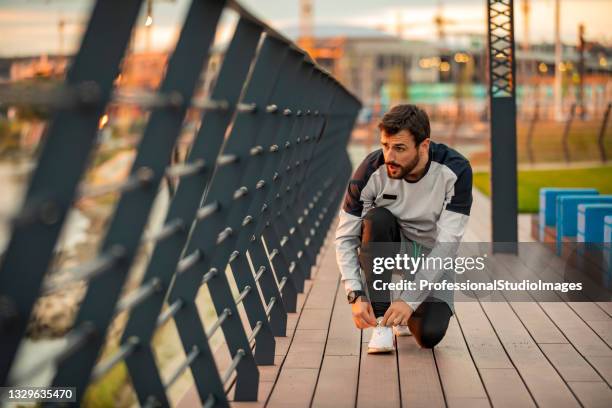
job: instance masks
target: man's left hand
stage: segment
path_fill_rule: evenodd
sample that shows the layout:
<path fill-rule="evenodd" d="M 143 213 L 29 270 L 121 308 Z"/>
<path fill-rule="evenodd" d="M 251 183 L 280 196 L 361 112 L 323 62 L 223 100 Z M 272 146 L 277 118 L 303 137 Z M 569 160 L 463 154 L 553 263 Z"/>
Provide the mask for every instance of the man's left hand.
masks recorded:
<path fill-rule="evenodd" d="M 405 326 L 408 325 L 408 321 L 411 316 L 413 312 L 412 308 L 405 302 L 401 300 L 398 300 L 391 303 L 385 314 L 381 323 L 384 326 L 396 326 L 401 325 Z"/>

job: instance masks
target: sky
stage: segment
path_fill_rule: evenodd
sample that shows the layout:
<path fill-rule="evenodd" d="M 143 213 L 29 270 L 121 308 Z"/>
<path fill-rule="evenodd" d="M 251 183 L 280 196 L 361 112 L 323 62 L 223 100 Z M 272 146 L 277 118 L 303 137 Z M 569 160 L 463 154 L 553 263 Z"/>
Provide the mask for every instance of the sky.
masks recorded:
<path fill-rule="evenodd" d="M 385 27 L 390 31 L 401 21 L 404 26 L 404 37 L 408 39 L 435 39 L 435 27 L 431 22 L 438 9 L 438 3 L 442 3 L 444 16 L 454 23 L 448 27 L 448 31 L 485 33 L 485 0 L 360 0 L 312 0 L 315 24 L 356 25 L 379 29 Z M 93 4 L 93 0 L 0 0 L 0 56 L 35 55 L 42 53 L 56 54 L 60 48 L 58 22 L 61 18 L 66 22 L 64 32 L 64 51 L 70 53 L 76 50 L 89 11 Z M 561 0 L 561 14 L 562 40 L 567 43 L 576 43 L 578 23 L 585 23 L 587 38 L 612 45 L 612 34 L 609 29 L 612 12 L 612 0 Z M 152 44 L 159 50 L 170 49 L 190 0 L 154 0 Z M 279 29 L 297 25 L 299 0 L 241 0 L 242 4 L 256 15 Z M 531 42 L 553 41 L 554 0 L 531 0 L 531 20 L 529 26 Z M 524 20 L 521 6 L 524 0 L 515 0 L 515 35 L 518 41 L 523 40 Z M 136 40 L 137 47 L 144 46 L 144 26 L 145 14 L 143 8 Z"/>

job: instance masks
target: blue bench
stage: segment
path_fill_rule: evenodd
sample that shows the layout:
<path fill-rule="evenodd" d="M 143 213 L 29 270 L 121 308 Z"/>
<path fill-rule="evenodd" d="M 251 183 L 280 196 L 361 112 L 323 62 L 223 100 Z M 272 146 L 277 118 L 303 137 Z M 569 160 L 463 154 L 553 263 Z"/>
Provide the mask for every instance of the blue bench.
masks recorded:
<path fill-rule="evenodd" d="M 610 269 L 605 255 L 608 249 L 604 247 L 604 218 L 607 216 L 612 216 L 612 203 L 607 204 L 582 204 L 578 205 L 577 231 L 577 243 L 576 247 L 579 258 L 580 266 L 586 271 L 592 271 L 591 275 L 597 279 L 601 279 L 606 287 L 610 287 Z"/>
<path fill-rule="evenodd" d="M 577 234 L 577 242 L 594 243 L 600 244 L 604 242 L 604 218 L 607 216 L 612 216 L 612 203 L 608 204 L 582 204 L 578 205 Z"/>
<path fill-rule="evenodd" d="M 579 195 L 563 196 L 557 196 L 556 217 L 556 244 L 557 254 L 561 256 L 562 248 L 562 244 L 564 237 L 575 237 L 577 234 L 577 213 L 579 204 L 592 204 L 601 203 L 612 204 L 612 195 Z"/>
<path fill-rule="evenodd" d="M 612 279 L 612 215 L 607 215 L 609 216 L 604 217 L 604 236 L 603 240 L 604 244 L 604 257 L 607 273 L 607 278 L 609 283 Z"/>
<path fill-rule="evenodd" d="M 539 192 L 539 241 L 544 242 L 545 240 L 545 227 L 554 227 L 556 224 L 556 199 L 558 195 L 595 195 L 599 194 L 598 190 L 591 188 L 541 188 Z"/>

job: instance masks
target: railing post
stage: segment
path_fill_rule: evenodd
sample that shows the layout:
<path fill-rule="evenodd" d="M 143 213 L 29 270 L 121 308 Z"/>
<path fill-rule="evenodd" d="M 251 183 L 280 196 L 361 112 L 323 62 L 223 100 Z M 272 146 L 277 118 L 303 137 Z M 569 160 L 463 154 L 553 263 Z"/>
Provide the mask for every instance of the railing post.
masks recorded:
<path fill-rule="evenodd" d="M 83 391 L 105 339 L 105 333 L 115 313 L 115 306 L 132 262 L 141 241 L 142 232 L 148 219 L 149 212 L 157 194 L 157 189 L 168 165 L 172 150 L 179 135 L 187 109 L 208 56 L 208 49 L 214 38 L 218 21 L 224 6 L 224 0 L 205 0 L 191 3 L 174 52 L 169 62 L 159 92 L 172 97 L 173 103 L 152 110 L 141 140 L 132 168 L 130 178 L 138 177 L 142 174 L 150 174 L 148 181 L 140 188 L 125 192 L 120 199 L 102 245 L 102 254 L 119 247 L 124 251 L 122 261 L 91 281 L 76 318 L 75 329 L 88 322 L 94 325 L 98 335 L 83 345 L 78 354 L 74 354 L 62 361 L 53 381 L 54 386 L 72 384 Z M 198 346 L 200 352 L 208 345 Z"/>
<path fill-rule="evenodd" d="M 57 111 L 51 120 L 37 166 L 29 185 L 21 212 L 16 221 L 0 270 L 0 303 L 6 303 L 7 316 L 0 316 L 0 326 L 4 330 L 0 340 L 0 385 L 4 384 L 21 338 L 24 334 L 33 305 L 37 298 L 44 275 L 47 270 L 67 212 L 75 196 L 77 186 L 90 154 L 97 133 L 99 120 L 110 97 L 113 83 L 119 72 L 120 62 L 125 52 L 142 0 L 97 1 L 79 50 L 67 75 L 65 83 L 68 88 L 77 92 L 78 99 L 76 108 Z"/>
<path fill-rule="evenodd" d="M 515 72 L 515 45 L 514 41 L 513 0 L 487 0 L 489 91 L 491 141 L 491 177 L 492 229 L 493 251 L 517 253 L 518 227 L 517 166 Z"/>
<path fill-rule="evenodd" d="M 601 160 L 605 163 L 607 160 L 607 156 L 604 141 L 611 108 L 612 108 L 612 102 L 609 102 L 607 105 L 598 134 L 598 145 L 599 147 Z"/>
<path fill-rule="evenodd" d="M 168 389 L 190 369 L 202 407 L 229 406 L 227 392 L 233 388 L 235 400 L 257 400 L 260 373 L 257 365 L 274 364 L 276 337 L 286 335 L 287 313 L 296 311 L 298 292 L 303 290 L 352 170 L 346 148 L 360 103 L 352 95 L 292 43 L 245 10 L 237 3 L 220 0 L 192 0 L 175 49 L 169 60 L 159 91 L 151 92 L 112 89 L 142 1 L 97 1 L 81 48 L 68 75 L 66 90 L 37 98 L 30 103 L 65 109 L 55 114 L 35 172 L 0 271 L 0 379 L 4 384 L 52 255 L 63 220 L 73 201 L 95 139 L 98 120 L 109 102 L 151 110 L 128 180 L 96 188 L 81 188 L 79 198 L 117 193 L 118 203 L 95 259 L 60 273 L 65 279 L 43 281 L 42 294 L 51 294 L 77 281 L 88 285 L 71 331 L 66 336 L 66 349 L 40 357 L 58 366 L 52 385 L 77 387 L 77 402 L 81 403 L 89 385 L 102 379 L 124 360 L 141 407 L 169 406 Z M 240 15 L 229 47 L 223 51 L 222 64 L 209 96 L 200 99 L 196 89 L 206 68 L 218 22 L 226 4 Z M 152 341 L 155 331 L 173 318 L 186 358 L 173 372 L 162 375 L 155 359 Z M 144 232 L 162 180 L 167 180 L 172 191 L 164 224 L 156 231 Z M 202 119 L 184 163 L 171 159 L 185 120 Z M 118 348 L 98 362 L 111 323 L 119 315 L 128 317 Z M 151 250 L 141 283 L 120 298 L 141 249 Z M 195 299 L 206 284 L 217 319 L 205 330 Z M 231 357 L 220 374 L 215 352 L 208 341 L 221 329 Z M 250 328 L 245 328 L 238 308 L 242 303 Z M 238 297 L 231 292 L 229 271 L 238 288 Z M 187 113 L 190 108 L 201 113 L 199 118 Z M 21 384 L 25 378 L 11 378 L 13 384 Z"/>
<path fill-rule="evenodd" d="M 572 103 L 570 109 L 568 117 L 565 123 L 564 130 L 562 136 L 562 147 L 565 160 L 568 164 L 571 160 L 569 148 L 569 135 L 572 124 L 575 116 L 576 110 L 576 103 Z"/>

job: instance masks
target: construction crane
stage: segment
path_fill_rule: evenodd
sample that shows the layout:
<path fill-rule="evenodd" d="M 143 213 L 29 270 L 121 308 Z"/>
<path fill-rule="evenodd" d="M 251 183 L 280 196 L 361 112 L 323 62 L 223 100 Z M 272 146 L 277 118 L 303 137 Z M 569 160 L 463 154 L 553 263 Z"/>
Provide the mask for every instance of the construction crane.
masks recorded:
<path fill-rule="evenodd" d="M 313 22 L 313 9 L 312 0 L 300 0 L 299 5 L 299 34 L 298 45 L 313 57 L 314 57 Z"/>
<path fill-rule="evenodd" d="M 531 12 L 530 0 L 523 0 L 522 4 L 524 20 L 523 33 L 524 38 L 523 41 L 523 49 L 525 52 L 529 51 L 530 45 L 530 10 Z"/>
<path fill-rule="evenodd" d="M 78 20 L 66 19 L 63 15 L 59 15 L 57 26 L 58 28 L 58 55 L 65 56 L 66 52 L 65 43 L 65 36 L 66 26 L 71 25 L 82 25 L 83 22 Z"/>
<path fill-rule="evenodd" d="M 152 36 L 154 20 L 154 14 L 153 5 L 155 0 L 146 0 L 146 14 L 144 23 L 145 29 L 145 51 L 149 52 L 152 48 Z M 157 1 L 173 2 L 176 0 L 158 0 Z"/>
<path fill-rule="evenodd" d="M 396 11 L 394 30 L 396 35 L 401 38 L 406 30 L 407 29 L 416 27 L 429 26 L 433 23 L 435 27 L 438 40 L 441 44 L 445 41 L 448 33 L 448 27 L 454 25 L 461 23 L 475 23 L 482 24 L 482 19 L 462 19 L 459 21 L 447 18 L 444 14 L 444 6 L 443 1 L 439 0 L 437 4 L 437 8 L 432 20 L 428 21 L 411 22 L 405 23 L 403 21 L 403 16 L 400 10 Z M 386 31 L 387 29 L 387 25 L 378 25 L 377 28 Z M 463 32 L 457 34 L 476 34 L 476 32 Z"/>

